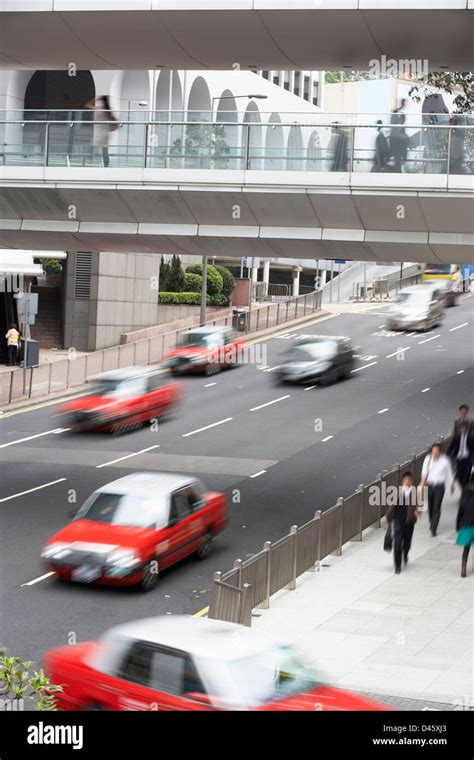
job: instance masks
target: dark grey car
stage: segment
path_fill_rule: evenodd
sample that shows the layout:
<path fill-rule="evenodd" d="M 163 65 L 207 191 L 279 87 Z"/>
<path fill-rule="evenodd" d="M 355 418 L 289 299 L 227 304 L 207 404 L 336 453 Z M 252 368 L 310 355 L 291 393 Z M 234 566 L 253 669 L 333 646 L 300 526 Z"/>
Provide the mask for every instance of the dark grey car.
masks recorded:
<path fill-rule="evenodd" d="M 351 342 L 347 337 L 318 336 L 313 338 L 299 341 L 294 344 L 285 355 L 284 360 L 275 373 L 277 382 L 282 383 L 301 383 L 316 382 L 322 385 L 328 385 L 340 379 L 349 377 L 354 364 L 354 357 Z"/>

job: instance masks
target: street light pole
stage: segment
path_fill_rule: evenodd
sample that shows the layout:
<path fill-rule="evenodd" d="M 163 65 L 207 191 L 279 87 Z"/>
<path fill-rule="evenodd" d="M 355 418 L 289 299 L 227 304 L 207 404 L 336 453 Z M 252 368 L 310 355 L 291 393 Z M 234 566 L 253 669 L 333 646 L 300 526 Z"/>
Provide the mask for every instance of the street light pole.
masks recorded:
<path fill-rule="evenodd" d="M 206 313 L 207 291 L 207 262 L 208 258 L 205 254 L 202 259 L 202 277 L 201 292 L 200 315 L 200 326 L 204 325 L 206 320 Z"/>

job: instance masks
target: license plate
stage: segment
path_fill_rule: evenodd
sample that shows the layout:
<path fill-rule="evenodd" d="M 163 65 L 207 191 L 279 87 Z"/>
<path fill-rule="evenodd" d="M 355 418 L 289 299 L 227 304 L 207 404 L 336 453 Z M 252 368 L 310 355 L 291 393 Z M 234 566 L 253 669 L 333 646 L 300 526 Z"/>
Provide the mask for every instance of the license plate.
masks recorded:
<path fill-rule="evenodd" d="M 88 583 L 92 582 L 97 579 L 100 575 L 100 568 L 92 566 L 86 565 L 82 565 L 72 571 L 71 577 L 72 581 Z"/>

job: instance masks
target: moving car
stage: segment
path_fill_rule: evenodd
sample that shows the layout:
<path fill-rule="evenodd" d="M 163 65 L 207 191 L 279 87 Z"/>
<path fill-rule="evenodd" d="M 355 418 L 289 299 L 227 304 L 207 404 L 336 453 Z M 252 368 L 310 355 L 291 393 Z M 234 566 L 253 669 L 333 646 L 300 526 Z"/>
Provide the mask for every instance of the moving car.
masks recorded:
<path fill-rule="evenodd" d="M 324 684 L 319 676 L 293 648 L 277 641 L 263 632 L 228 622 L 184 616 L 162 617 L 139 620 L 112 628 L 98 640 L 63 647 L 46 652 L 43 669 L 51 676 L 52 683 L 63 686 L 65 692 L 57 696 L 59 709 L 78 710 L 253 710 L 289 711 L 294 710 L 382 710 L 386 708 L 364 697 Z"/>
<path fill-rule="evenodd" d="M 223 368 L 235 367 L 241 360 L 245 344 L 244 338 L 239 336 L 233 329 L 225 327 L 209 326 L 190 329 L 184 336 L 181 343 L 174 349 L 166 354 L 163 360 L 163 366 L 169 368 L 172 373 L 203 372 L 207 375 L 215 374 Z"/>
<path fill-rule="evenodd" d="M 340 379 L 349 377 L 354 364 L 353 350 L 350 339 L 346 337 L 322 336 L 317 336 L 295 342 L 284 356 L 284 360 L 275 373 L 277 382 L 282 383 L 318 382 L 322 385 L 328 385 Z"/>
<path fill-rule="evenodd" d="M 117 433 L 136 428 L 154 418 L 161 419 L 169 415 L 181 401 L 183 394 L 182 385 L 177 382 L 171 382 L 166 373 L 156 368 L 134 366 L 106 372 L 93 377 L 88 381 L 90 388 L 89 392 L 82 396 L 66 403 L 60 408 L 58 414 L 64 415 L 69 426 L 75 431 L 97 430 Z"/>
<path fill-rule="evenodd" d="M 457 305 L 457 301 L 459 294 L 459 283 L 448 280 L 426 280 L 426 285 L 436 286 L 438 288 L 442 291 L 444 298 L 446 307 L 452 307 Z"/>
<path fill-rule="evenodd" d="M 42 559 L 47 569 L 54 572 L 59 579 L 88 583 L 96 583 L 128 586 L 137 584 L 146 592 L 156 585 L 161 571 L 194 553 L 200 558 L 207 557 L 214 538 L 224 529 L 227 518 L 226 498 L 224 494 L 206 491 L 199 480 L 179 474 L 163 473 L 136 473 L 114 481 L 96 490 L 85 502 L 71 522 L 52 537 L 42 551 Z"/>
<path fill-rule="evenodd" d="M 428 330 L 441 323 L 444 317 L 445 299 L 442 288 L 437 283 L 432 285 L 426 283 L 412 286 L 399 291 L 388 311 L 387 320 L 387 329 L 392 330 Z"/>

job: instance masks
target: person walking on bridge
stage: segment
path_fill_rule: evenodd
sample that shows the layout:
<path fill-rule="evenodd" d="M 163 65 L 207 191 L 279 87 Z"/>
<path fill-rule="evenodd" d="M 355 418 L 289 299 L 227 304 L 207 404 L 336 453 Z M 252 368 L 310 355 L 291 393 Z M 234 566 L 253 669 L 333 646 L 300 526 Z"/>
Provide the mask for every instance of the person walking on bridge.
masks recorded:
<path fill-rule="evenodd" d="M 469 416 L 469 405 L 463 404 L 458 408 L 459 416 L 455 419 L 454 424 L 453 435 L 455 435 L 459 432 L 461 425 L 465 422 L 469 425 L 469 429 L 472 434 L 473 429 L 473 425 L 472 421 Z"/>
<path fill-rule="evenodd" d="M 463 421 L 460 426 L 458 431 L 453 437 L 447 449 L 447 454 L 455 465 L 456 477 L 462 489 L 469 483 L 474 455 L 474 439 L 471 434 L 470 430 L 470 426 L 467 421 Z"/>
<path fill-rule="evenodd" d="M 420 489 L 422 492 L 426 485 L 428 488 L 428 508 L 431 533 L 433 537 L 436 536 L 441 513 L 441 507 L 445 492 L 447 486 L 450 488 L 451 493 L 454 493 L 455 487 L 452 469 L 450 461 L 446 455 L 442 454 L 440 443 L 434 443 L 431 447 L 430 454 L 425 457 L 422 468 L 422 477 L 420 483 Z"/>
<path fill-rule="evenodd" d="M 397 504 L 390 506 L 387 511 L 386 518 L 389 526 L 393 525 L 393 544 L 395 571 L 397 575 L 401 572 L 402 558 L 402 554 L 405 565 L 408 563 L 408 556 L 411 546 L 414 529 L 419 513 L 416 489 L 414 485 L 413 474 L 408 471 L 403 474 L 402 481 L 402 485 L 399 491 Z"/>

